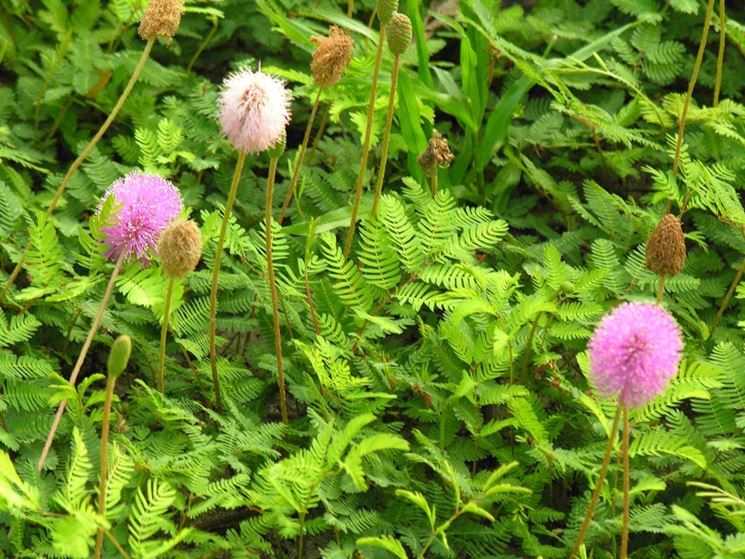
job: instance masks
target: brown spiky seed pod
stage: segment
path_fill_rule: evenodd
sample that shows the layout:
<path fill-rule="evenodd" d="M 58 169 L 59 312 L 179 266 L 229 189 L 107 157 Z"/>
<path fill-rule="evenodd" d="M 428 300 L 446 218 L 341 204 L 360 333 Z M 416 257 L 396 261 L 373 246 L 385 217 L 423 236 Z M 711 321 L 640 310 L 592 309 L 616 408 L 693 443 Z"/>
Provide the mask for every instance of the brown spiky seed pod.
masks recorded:
<path fill-rule="evenodd" d="M 447 140 L 440 133 L 435 130 L 431 138 L 428 143 L 427 149 L 419 155 L 418 160 L 419 165 L 429 174 L 436 172 L 437 167 L 448 167 L 454 158 L 454 156 L 450 150 Z"/>
<path fill-rule="evenodd" d="M 681 272 L 684 266 L 686 255 L 685 241 L 680 222 L 675 216 L 667 213 L 659 222 L 647 241 L 645 264 L 647 268 L 659 276 L 673 276 Z"/>
<path fill-rule="evenodd" d="M 179 27 L 183 10 L 183 0 L 150 0 L 141 19 L 139 27 L 139 34 L 143 39 L 148 40 L 158 37 L 171 41 Z"/>
<path fill-rule="evenodd" d="M 314 80 L 319 86 L 327 87 L 337 83 L 341 78 L 353 54 L 353 41 L 348 34 L 336 26 L 332 26 L 328 37 L 311 36 L 311 40 L 317 48 L 312 55 L 311 70 Z"/>
<path fill-rule="evenodd" d="M 387 25 L 390 21 L 393 14 L 398 8 L 398 0 L 379 0 L 377 8 L 377 13 L 379 21 L 384 25 Z"/>
<path fill-rule="evenodd" d="M 178 220 L 167 226 L 161 234 L 158 245 L 158 252 L 164 274 L 170 279 L 179 278 L 194 270 L 200 259 L 202 250 L 202 241 L 200 232 L 196 223 L 191 220 L 182 221 Z"/>
<path fill-rule="evenodd" d="M 412 36 L 412 27 L 410 19 L 406 15 L 395 12 L 392 16 L 387 29 L 387 40 L 389 48 L 394 55 L 399 55 L 403 54 L 410 44 Z"/>

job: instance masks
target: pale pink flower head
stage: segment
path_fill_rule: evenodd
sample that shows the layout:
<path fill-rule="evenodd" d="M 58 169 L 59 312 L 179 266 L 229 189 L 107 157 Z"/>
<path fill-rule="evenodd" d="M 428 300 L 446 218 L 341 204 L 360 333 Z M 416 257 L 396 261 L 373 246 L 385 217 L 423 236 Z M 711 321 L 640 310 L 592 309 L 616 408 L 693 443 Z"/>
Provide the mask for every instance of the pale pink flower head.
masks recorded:
<path fill-rule="evenodd" d="M 281 137 L 290 119 L 290 108 L 291 94 L 284 86 L 282 81 L 263 72 L 244 69 L 227 77 L 223 84 L 223 90 L 219 99 L 220 121 L 224 134 L 237 150 L 246 153 L 262 152 L 275 144 Z"/>
<path fill-rule="evenodd" d="M 669 381 L 676 373 L 680 362 L 683 345 L 680 328 L 673 317 L 660 305 L 642 302 L 633 302 L 620 305 L 602 319 L 589 342 L 590 374 L 598 390 L 606 396 L 618 395 L 620 404 L 632 407 L 644 404 L 663 392 Z"/>
<path fill-rule="evenodd" d="M 172 183 L 162 177 L 134 172 L 113 183 L 102 198 L 98 209 L 99 213 L 104 203 L 110 196 L 114 196 L 116 209 L 112 216 L 114 223 L 101 231 L 105 237 L 104 242 L 109 246 L 105 256 L 115 261 L 123 254 L 126 259 L 134 255 L 145 265 L 149 262 L 148 254 L 156 248 L 159 237 L 164 228 L 181 213 L 183 207 L 180 193 Z"/>

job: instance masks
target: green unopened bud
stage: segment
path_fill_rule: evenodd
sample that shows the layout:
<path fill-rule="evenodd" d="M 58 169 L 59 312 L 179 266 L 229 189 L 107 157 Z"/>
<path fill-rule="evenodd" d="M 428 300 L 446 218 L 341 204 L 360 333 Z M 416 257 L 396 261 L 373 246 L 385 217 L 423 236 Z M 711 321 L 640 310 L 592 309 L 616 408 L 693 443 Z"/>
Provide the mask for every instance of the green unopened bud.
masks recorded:
<path fill-rule="evenodd" d="M 107 371 L 109 376 L 116 378 L 126 369 L 131 353 L 131 338 L 126 335 L 121 335 L 113 342 L 107 362 Z"/>
<path fill-rule="evenodd" d="M 382 25 L 387 25 L 390 21 L 393 14 L 397 10 L 398 6 L 398 0 L 379 0 L 377 10 L 378 18 Z"/>
<path fill-rule="evenodd" d="M 400 55 L 404 53 L 411 41 L 412 35 L 412 28 L 410 20 L 406 15 L 397 12 L 392 15 L 387 31 L 387 40 L 389 48 L 394 55 Z"/>
<path fill-rule="evenodd" d="M 267 153 L 270 158 L 277 158 L 281 157 L 285 150 L 286 144 L 286 134 L 284 131 L 281 136 L 276 143 L 267 149 Z"/>

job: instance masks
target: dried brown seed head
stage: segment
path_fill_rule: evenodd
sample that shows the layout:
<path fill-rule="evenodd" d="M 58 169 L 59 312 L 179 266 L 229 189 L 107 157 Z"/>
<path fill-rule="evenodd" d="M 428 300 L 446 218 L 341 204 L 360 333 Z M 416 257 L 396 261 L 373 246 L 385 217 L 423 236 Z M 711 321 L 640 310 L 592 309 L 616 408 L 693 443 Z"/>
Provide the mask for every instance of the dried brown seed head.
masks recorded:
<path fill-rule="evenodd" d="M 674 276 L 681 272 L 685 263 L 686 255 L 685 241 L 680 222 L 675 216 L 667 213 L 659 222 L 647 241 L 645 264 L 647 268 L 659 276 Z"/>
<path fill-rule="evenodd" d="M 320 86 L 327 87 L 335 84 L 340 80 L 353 54 L 353 41 L 348 34 L 336 26 L 332 26 L 328 37 L 312 36 L 311 41 L 317 46 L 312 56 L 311 70 L 314 80 Z"/>
<path fill-rule="evenodd" d="M 432 174 L 436 171 L 438 167 L 448 167 L 454 158 L 454 156 L 450 150 L 447 140 L 440 133 L 435 130 L 431 138 L 428 143 L 427 149 L 418 157 L 418 163 L 428 174 Z"/>
<path fill-rule="evenodd" d="M 182 277 L 195 268 L 201 256 L 202 248 L 202 241 L 199 229 L 195 222 L 191 220 L 185 221 L 174 221 L 161 234 L 158 246 L 158 252 L 164 274 L 170 279 Z"/>
<path fill-rule="evenodd" d="M 139 29 L 139 34 L 143 39 L 148 40 L 158 37 L 171 41 L 179 27 L 183 10 L 183 0 L 150 0 L 141 19 Z"/>

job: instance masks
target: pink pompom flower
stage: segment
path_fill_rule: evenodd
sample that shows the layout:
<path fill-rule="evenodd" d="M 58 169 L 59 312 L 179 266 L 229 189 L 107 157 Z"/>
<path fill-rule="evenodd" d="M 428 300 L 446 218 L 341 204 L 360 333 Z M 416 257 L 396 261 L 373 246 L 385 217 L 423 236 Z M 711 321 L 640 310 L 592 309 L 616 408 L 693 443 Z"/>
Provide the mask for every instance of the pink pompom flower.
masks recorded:
<path fill-rule="evenodd" d="M 590 372 L 593 381 L 600 392 L 607 396 L 618 395 L 620 404 L 630 407 L 642 405 L 663 392 L 669 381 L 676 373 L 680 362 L 683 345 L 680 328 L 673 317 L 662 307 L 654 303 L 634 302 L 620 305 L 602 319 L 589 342 Z"/>
<path fill-rule="evenodd" d="M 220 112 L 220 121 L 224 134 L 237 150 L 246 153 L 256 153 L 268 149 L 279 141 L 290 119 L 290 108 L 291 94 L 284 86 L 282 81 L 263 72 L 244 69 L 226 78 L 219 100 Z"/>
<path fill-rule="evenodd" d="M 110 196 L 114 196 L 116 210 L 112 216 L 114 223 L 101 231 L 105 236 L 105 242 L 109 248 L 105 254 L 109 259 L 116 260 L 123 255 L 125 260 L 134 254 L 143 264 L 149 263 L 148 254 L 155 249 L 162 230 L 181 213 L 183 206 L 181 196 L 177 188 L 170 182 L 162 177 L 134 172 L 113 183 L 102 197 L 98 210 L 100 212 L 104 203 Z"/>

